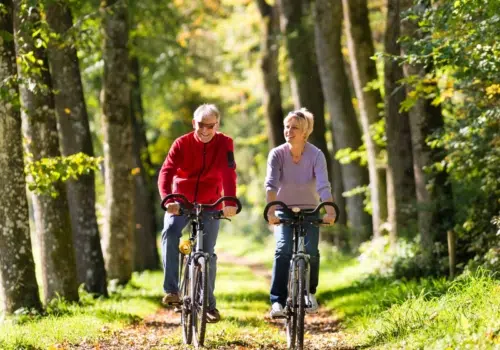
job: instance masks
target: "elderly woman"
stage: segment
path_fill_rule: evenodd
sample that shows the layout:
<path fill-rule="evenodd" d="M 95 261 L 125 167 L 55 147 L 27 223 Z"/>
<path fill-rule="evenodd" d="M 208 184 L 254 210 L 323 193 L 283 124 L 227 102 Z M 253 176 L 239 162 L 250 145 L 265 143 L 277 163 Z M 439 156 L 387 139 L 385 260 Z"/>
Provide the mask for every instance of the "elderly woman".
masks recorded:
<path fill-rule="evenodd" d="M 331 186 L 329 182 L 325 156 L 322 151 L 307 141 L 313 130 L 314 116 L 304 108 L 302 109 L 290 112 L 284 120 L 284 134 L 286 143 L 271 150 L 268 157 L 266 178 L 265 182 L 267 203 L 278 200 L 283 202 L 289 206 L 295 206 L 305 209 L 313 209 L 322 201 L 332 201 Z M 281 317 L 285 315 L 283 310 L 287 297 L 288 272 L 292 253 L 292 243 L 293 235 L 292 230 L 289 226 L 279 225 L 279 217 L 285 214 L 278 210 L 275 214 L 275 208 L 271 208 L 268 215 L 269 223 L 274 225 L 274 233 L 276 241 L 276 246 L 271 285 L 270 298 L 272 306 L 270 313 L 271 317 Z M 318 283 L 319 267 L 319 227 L 309 224 L 305 240 L 306 250 L 310 257 L 310 293 L 311 307 L 305 310 L 309 313 L 317 313 L 318 305 L 315 294 Z M 335 213 L 332 207 L 325 207 L 327 212 L 323 219 L 324 223 L 333 224 L 335 220 Z"/>

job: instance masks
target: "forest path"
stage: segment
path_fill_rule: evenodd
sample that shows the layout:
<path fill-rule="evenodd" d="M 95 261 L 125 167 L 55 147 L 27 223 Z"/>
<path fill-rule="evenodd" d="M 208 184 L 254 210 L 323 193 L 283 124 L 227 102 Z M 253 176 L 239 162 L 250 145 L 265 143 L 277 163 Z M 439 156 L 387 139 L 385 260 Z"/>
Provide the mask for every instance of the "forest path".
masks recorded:
<path fill-rule="evenodd" d="M 147 317 L 135 324 L 120 330 L 114 331 L 103 329 L 104 333 L 108 332 L 106 339 L 95 342 L 87 341 L 71 348 L 86 350 L 151 349 L 191 349 L 195 347 L 182 344 L 182 336 L 180 330 L 180 314 L 176 313 L 171 309 L 160 308 L 157 312 Z M 220 339 L 211 339 L 208 333 L 204 348 L 211 349 L 272 349 L 286 349 L 286 336 L 283 321 L 270 319 L 267 310 L 261 317 L 267 326 L 275 328 L 281 339 L 277 340 L 272 337 L 267 338 L 265 334 L 257 338 L 250 322 L 243 319 L 232 322 L 237 324 L 236 336 L 232 337 L 222 331 Z M 305 349 L 353 349 L 346 342 L 337 317 L 329 310 L 320 306 L 319 312 L 314 315 L 306 315 Z M 271 272 L 265 265 L 251 262 L 243 258 L 233 256 L 226 253 L 218 253 L 218 262 L 234 266 L 247 266 L 255 276 L 265 277 L 270 283 Z M 225 313 L 221 316 L 237 319 Z M 252 308 L 250 299 L 248 308 Z"/>

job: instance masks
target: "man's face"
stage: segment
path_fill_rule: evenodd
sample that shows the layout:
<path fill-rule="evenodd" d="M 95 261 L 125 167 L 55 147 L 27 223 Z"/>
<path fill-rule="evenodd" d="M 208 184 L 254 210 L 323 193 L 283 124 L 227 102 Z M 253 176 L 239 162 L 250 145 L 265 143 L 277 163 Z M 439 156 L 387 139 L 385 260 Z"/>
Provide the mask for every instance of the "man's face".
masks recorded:
<path fill-rule="evenodd" d="M 201 118 L 194 118 L 192 121 L 193 127 L 197 136 L 203 143 L 207 143 L 211 141 L 215 134 L 218 128 L 218 124 L 216 116 L 212 115 L 208 115 Z"/>

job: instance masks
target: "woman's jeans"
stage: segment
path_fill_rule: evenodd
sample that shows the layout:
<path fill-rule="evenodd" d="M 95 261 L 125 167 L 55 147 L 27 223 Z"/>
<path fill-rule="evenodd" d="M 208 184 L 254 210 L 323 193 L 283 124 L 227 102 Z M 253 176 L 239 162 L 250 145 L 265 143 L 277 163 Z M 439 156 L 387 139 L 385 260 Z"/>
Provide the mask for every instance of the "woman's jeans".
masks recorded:
<path fill-rule="evenodd" d="M 284 307 L 286 304 L 290 262 L 292 257 L 293 239 L 293 231 L 291 227 L 281 224 L 274 227 L 274 232 L 276 243 L 276 247 L 272 275 L 270 298 L 271 303 L 278 302 Z M 319 273 L 319 263 L 320 257 L 318 248 L 319 238 L 319 227 L 306 223 L 306 230 L 305 243 L 306 253 L 310 255 L 310 293 L 315 294 L 318 283 Z M 277 216 L 281 218 L 286 216 L 282 213 L 277 211 Z"/>
<path fill-rule="evenodd" d="M 183 229 L 190 221 L 184 216 L 175 216 L 165 212 L 164 221 L 164 228 L 162 232 L 162 261 L 164 269 L 164 277 L 163 288 L 165 293 L 175 293 L 179 292 L 178 284 L 179 278 L 179 252 L 178 248 Z M 214 295 L 216 272 L 216 267 L 217 257 L 214 251 L 219 229 L 219 220 L 203 218 L 204 225 L 203 246 L 204 252 L 208 253 L 210 257 L 208 283 L 209 290 L 208 297 L 208 309 L 211 310 L 216 307 L 216 303 Z"/>

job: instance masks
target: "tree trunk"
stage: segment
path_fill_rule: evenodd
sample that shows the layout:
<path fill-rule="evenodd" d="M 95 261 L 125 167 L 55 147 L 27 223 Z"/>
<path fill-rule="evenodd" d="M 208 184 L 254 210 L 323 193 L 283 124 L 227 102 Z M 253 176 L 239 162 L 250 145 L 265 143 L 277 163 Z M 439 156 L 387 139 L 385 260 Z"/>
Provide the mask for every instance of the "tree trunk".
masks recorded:
<path fill-rule="evenodd" d="M 326 128 L 324 114 L 324 99 L 316 58 L 316 54 L 314 48 L 314 41 L 313 28 L 310 20 L 309 3 L 307 0 L 278 0 L 282 16 L 281 21 L 282 31 L 285 36 L 286 45 L 290 67 L 291 87 L 294 104 L 296 109 L 303 107 L 307 108 L 314 116 L 314 129 L 310 137 L 309 141 L 322 150 L 325 155 L 329 171 L 330 179 L 332 179 L 332 158 L 328 149 L 325 136 Z"/>
<path fill-rule="evenodd" d="M 384 69 L 385 93 L 385 110 L 388 164 L 387 173 L 388 214 L 389 218 L 391 242 L 395 243 L 398 236 L 414 230 L 416 217 L 415 208 L 415 182 L 413 170 L 413 160 L 409 119 L 407 113 L 399 111 L 400 105 L 406 96 L 404 89 L 398 83 L 403 77 L 403 70 L 396 61 L 389 57 L 385 59 Z M 384 40 L 385 44 L 385 52 L 389 55 L 400 56 L 400 47 L 397 41 L 399 37 L 400 9 L 399 0 L 389 0 L 388 3 L 386 31 Z"/>
<path fill-rule="evenodd" d="M 0 269 L 0 287 L 1 313 L 11 314 L 20 308 L 41 309 L 41 304 L 35 272 L 35 268 L 32 250 L 29 225 L 29 217 L 24 169 L 18 87 L 15 78 L 17 73 L 13 38 L 13 10 L 12 1 L 8 0 L 3 2 L 3 7 L 0 13 L 0 32 L 7 33 L 0 45 L 0 94 L 3 98 L 0 108 L 0 176 L 0 197 L 2 201 L 0 208 Z"/>
<path fill-rule="evenodd" d="M 29 14 L 22 6 L 23 1 L 18 0 L 14 2 L 14 20 L 16 51 L 18 58 L 32 51 L 37 62 L 27 69 L 22 62 L 18 64 L 19 75 L 23 83 L 20 87 L 22 109 L 23 129 L 27 151 L 32 157 L 33 162 L 44 158 L 60 156 L 56 117 L 54 109 L 54 100 L 46 52 L 44 48 L 35 48 L 34 42 L 37 38 L 35 34 L 40 20 L 40 15 L 36 8 L 30 8 Z M 59 194 L 57 198 L 53 198 L 50 194 L 36 195 L 32 196 L 38 243 L 41 253 L 42 277 L 44 293 L 44 301 L 48 302 L 58 296 L 70 301 L 78 300 L 78 287 L 76 275 L 76 267 L 70 217 L 65 188 L 64 184 L 59 182 L 54 185 Z M 28 81 L 35 84 L 36 88 L 26 86 Z"/>
<path fill-rule="evenodd" d="M 421 237 L 422 252 L 427 261 L 432 261 L 435 241 L 439 240 L 442 244 L 446 242 L 446 232 L 450 228 L 453 215 L 451 193 L 451 189 L 447 182 L 446 170 L 434 175 L 431 187 L 430 175 L 423 169 L 443 159 L 443 150 L 438 148 L 431 149 L 425 139 L 444 125 L 443 118 L 440 109 L 431 105 L 430 101 L 419 97 L 409 112 L 409 116 L 411 128 L 411 137 L 413 153 L 413 167 L 414 171 L 417 202 L 418 226 Z M 418 40 L 418 24 L 407 18 L 401 22 L 401 35 Z M 415 77 L 423 81 L 425 75 L 425 68 L 421 65 L 404 63 L 404 74 L 406 78 Z M 401 0 L 401 12 L 405 12 L 411 8 L 413 1 L 407 0 Z M 408 94 L 414 90 L 412 86 L 406 84 L 406 90 Z M 408 55 L 405 45 L 402 45 L 402 54 Z"/>
<path fill-rule="evenodd" d="M 101 96 L 104 141 L 106 214 L 103 236 L 103 248 L 107 271 L 110 279 L 116 279 L 119 284 L 125 284 L 130 280 L 133 268 L 134 250 L 134 231 L 133 227 L 134 209 L 133 203 L 134 195 L 134 188 L 131 171 L 133 167 L 132 146 L 132 130 L 130 112 L 130 95 L 128 45 L 128 14 L 127 3 L 114 0 L 101 1 L 103 16 L 103 56 L 104 66 L 103 89 Z"/>
<path fill-rule="evenodd" d="M 60 36 L 52 39 L 48 50 L 53 86 L 58 92 L 55 96 L 55 102 L 62 156 L 67 156 L 81 152 L 90 156 L 94 156 L 87 112 L 84 97 L 77 54 L 76 50 L 72 43 L 72 39 L 68 37 L 68 31 L 73 25 L 71 10 L 65 0 L 60 0 L 47 3 L 46 18 L 52 31 Z M 84 283 L 86 291 L 100 295 L 107 295 L 106 274 L 95 210 L 95 194 L 94 173 L 80 176 L 78 180 L 69 180 L 67 184 L 68 198 L 77 264 L 78 283 Z"/>
<path fill-rule="evenodd" d="M 135 251 L 134 266 L 135 271 L 153 270 L 158 269 L 160 265 L 156 241 L 156 236 L 157 230 L 155 216 L 155 211 L 153 206 L 154 200 L 151 177 L 149 176 L 148 171 L 152 166 L 149 155 L 148 145 L 144 129 L 143 110 L 141 96 L 140 74 L 138 57 L 133 56 L 130 63 L 132 80 L 131 89 L 131 119 L 133 131 L 133 156 L 134 168 L 140 171 L 134 176 L 135 182 L 135 243 L 136 247 Z"/>
<path fill-rule="evenodd" d="M 329 0 L 317 0 L 315 3 L 316 45 L 322 84 L 331 118 L 333 136 L 338 149 L 349 148 L 356 150 L 361 146 L 361 133 L 352 103 L 345 70 L 341 47 L 342 9 L 342 2 Z M 371 232 L 371 221 L 369 216 L 364 210 L 364 195 L 355 195 L 346 198 L 348 219 L 353 230 L 353 244 L 354 248 L 369 237 Z M 368 172 L 356 160 L 348 164 L 342 166 L 342 176 L 345 192 L 359 186 L 364 186 L 368 184 Z"/>
<path fill-rule="evenodd" d="M 273 148 L 285 142 L 283 131 L 283 125 L 284 113 L 282 108 L 281 89 L 281 84 L 279 78 L 278 60 L 279 50 L 279 13 L 276 5 L 271 6 L 264 0 L 257 0 L 260 12 L 264 22 L 264 29 L 262 34 L 261 47 L 262 56 L 261 63 L 261 69 L 263 74 L 264 90 L 264 107 L 266 120 L 268 121 L 268 127 L 269 149 Z"/>
<path fill-rule="evenodd" d="M 380 120 L 378 105 L 382 103 L 380 91 L 371 89 L 367 91 L 365 89 L 369 83 L 377 79 L 377 73 L 375 61 L 370 58 L 374 55 L 374 49 L 368 14 L 367 0 L 343 0 L 343 7 L 347 40 L 350 56 L 350 62 L 353 82 L 358 102 L 361 122 L 367 153 L 371 198 L 373 227 L 374 237 L 381 236 L 381 224 L 387 220 L 387 208 L 386 183 L 379 178 L 380 170 L 377 166 L 377 160 L 380 150 L 374 141 L 370 130 L 370 126 Z"/>

